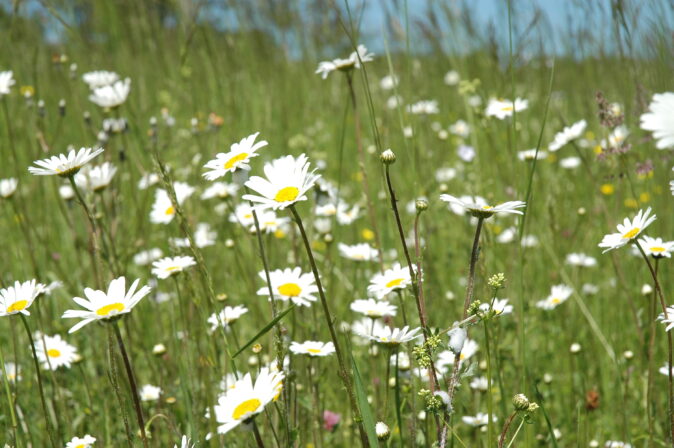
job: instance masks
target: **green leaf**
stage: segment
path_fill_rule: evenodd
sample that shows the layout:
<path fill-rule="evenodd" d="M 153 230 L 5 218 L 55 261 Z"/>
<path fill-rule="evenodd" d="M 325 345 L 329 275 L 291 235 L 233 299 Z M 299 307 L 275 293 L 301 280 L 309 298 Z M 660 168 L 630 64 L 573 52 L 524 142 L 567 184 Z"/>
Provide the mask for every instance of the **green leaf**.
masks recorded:
<path fill-rule="evenodd" d="M 271 321 L 260 331 L 249 341 L 235 353 L 232 357 L 232 359 L 235 358 L 254 343 L 259 338 L 265 334 L 278 322 L 293 309 L 294 309 L 295 305 L 293 303 L 290 307 L 279 314 Z"/>
<path fill-rule="evenodd" d="M 354 377 L 356 398 L 363 422 L 364 427 L 369 443 L 371 447 L 379 447 L 378 440 L 375 429 L 375 423 L 367 398 L 367 394 L 364 387 L 354 358 L 351 355 L 352 366 Z"/>

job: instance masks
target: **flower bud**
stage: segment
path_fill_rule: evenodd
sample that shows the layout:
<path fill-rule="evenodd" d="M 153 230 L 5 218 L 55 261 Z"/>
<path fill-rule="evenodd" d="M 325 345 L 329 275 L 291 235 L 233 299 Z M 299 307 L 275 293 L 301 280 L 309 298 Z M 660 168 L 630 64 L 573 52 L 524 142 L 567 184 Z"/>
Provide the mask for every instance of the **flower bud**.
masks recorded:
<path fill-rule="evenodd" d="M 515 409 L 515 410 L 520 411 L 524 411 L 528 409 L 530 404 L 530 403 L 527 397 L 523 394 L 518 394 L 513 397 L 512 402 Z"/>
<path fill-rule="evenodd" d="M 429 205 L 427 201 L 423 199 L 418 199 L 415 203 L 415 205 L 417 213 L 420 213 L 426 210 L 427 210 Z"/>
<path fill-rule="evenodd" d="M 387 441 L 390 436 L 390 431 L 389 426 L 382 422 L 377 422 L 375 426 L 375 430 L 377 437 L 379 441 Z"/>
<path fill-rule="evenodd" d="M 396 155 L 395 154 L 391 149 L 386 150 L 380 154 L 380 159 L 385 165 L 389 165 L 395 163 L 396 159 Z"/>

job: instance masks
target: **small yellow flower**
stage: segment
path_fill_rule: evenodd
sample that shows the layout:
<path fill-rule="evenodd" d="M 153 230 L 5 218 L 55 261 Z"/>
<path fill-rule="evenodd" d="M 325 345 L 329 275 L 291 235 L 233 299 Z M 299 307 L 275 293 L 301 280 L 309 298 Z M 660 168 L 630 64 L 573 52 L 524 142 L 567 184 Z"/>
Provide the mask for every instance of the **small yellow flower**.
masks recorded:
<path fill-rule="evenodd" d="M 596 154 L 600 154 L 604 151 L 603 150 L 601 146 L 602 145 L 596 145 L 593 149 L 595 153 Z"/>
<path fill-rule="evenodd" d="M 363 229 L 361 233 L 361 235 L 365 240 L 370 241 L 374 239 L 375 235 L 373 231 L 369 229 Z"/>
<path fill-rule="evenodd" d="M 639 201 L 643 203 L 646 203 L 650 201 L 650 194 L 647 192 L 642 192 L 639 197 Z"/>
<path fill-rule="evenodd" d="M 624 205 L 629 208 L 636 208 L 638 207 L 638 203 L 636 199 L 632 198 L 628 198 L 624 200 Z"/>
<path fill-rule="evenodd" d="M 610 195 L 614 193 L 615 192 L 615 188 L 612 184 L 606 183 L 608 184 L 603 184 L 600 188 L 601 193 L 605 195 Z"/>
<path fill-rule="evenodd" d="M 27 86 L 21 86 L 20 90 L 20 94 L 24 97 L 26 98 L 30 98 L 34 95 L 35 91 L 34 87 L 29 85 L 25 85 Z"/>
<path fill-rule="evenodd" d="M 588 130 L 585 134 L 585 138 L 588 140 L 592 140 L 596 137 L 595 136 L 593 132 Z"/>

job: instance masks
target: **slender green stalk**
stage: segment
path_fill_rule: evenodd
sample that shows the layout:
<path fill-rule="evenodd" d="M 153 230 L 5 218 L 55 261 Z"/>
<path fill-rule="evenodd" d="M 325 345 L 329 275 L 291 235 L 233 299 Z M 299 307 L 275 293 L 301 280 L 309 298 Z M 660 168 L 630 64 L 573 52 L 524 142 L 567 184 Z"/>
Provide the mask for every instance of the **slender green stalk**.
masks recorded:
<path fill-rule="evenodd" d="M 262 438 L 259 431 L 256 421 L 252 422 L 253 431 L 256 443 L 258 447 L 259 448 L 264 448 L 265 446 Z"/>
<path fill-rule="evenodd" d="M 18 448 L 20 445 L 19 440 L 17 436 L 17 428 L 18 426 L 14 407 L 13 396 L 10 390 L 9 381 L 8 375 L 7 375 L 3 352 L 2 348 L 2 344 L 0 344 L 0 366 L 1 372 L 3 376 L 3 382 L 7 399 L 11 420 L 12 431 L 13 435 L 13 441 Z M 18 368 L 15 364 L 15 373 Z"/>
<path fill-rule="evenodd" d="M 491 361 L 490 344 L 490 340 L 488 328 L 488 320 L 483 321 L 485 340 L 487 369 L 486 373 L 488 386 L 487 391 L 488 423 L 487 421 L 488 431 L 488 441 L 493 441 L 493 402 L 492 379 Z"/>
<path fill-rule="evenodd" d="M 26 318 L 24 314 L 20 313 L 19 314 L 26 332 L 30 341 L 34 364 L 36 371 L 38 381 L 38 385 L 42 408 L 43 410 L 45 423 L 51 446 L 56 448 L 57 444 L 53 432 L 53 428 L 50 420 L 45 398 L 41 372 L 35 346 L 34 340 Z"/>
<path fill-rule="evenodd" d="M 125 403 L 121 396 L 121 392 L 119 387 L 117 371 L 117 365 L 115 357 L 113 332 L 112 328 L 108 328 L 108 360 L 110 372 L 109 373 L 109 378 L 117 399 L 122 417 L 123 423 L 125 428 L 127 443 L 129 448 L 133 448 L 133 439 L 134 437 L 128 421 Z"/>

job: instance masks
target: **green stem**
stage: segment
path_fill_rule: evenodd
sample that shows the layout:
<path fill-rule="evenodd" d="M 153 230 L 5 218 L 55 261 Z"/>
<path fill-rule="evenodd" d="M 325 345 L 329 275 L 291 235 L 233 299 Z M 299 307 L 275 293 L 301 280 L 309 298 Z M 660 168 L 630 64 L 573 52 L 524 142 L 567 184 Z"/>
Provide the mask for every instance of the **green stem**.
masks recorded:
<path fill-rule="evenodd" d="M 17 423 L 12 395 L 10 390 L 9 381 L 6 370 L 3 351 L 2 352 L 2 347 L 0 344 L 0 364 L 1 372 L 3 376 L 3 381 L 8 404 L 10 412 L 12 428 L 13 436 L 13 440 L 17 447 L 19 446 L 19 440 L 17 437 Z M 15 363 L 15 373 L 18 368 Z"/>
<path fill-rule="evenodd" d="M 483 321 L 484 325 L 484 331 L 485 339 L 486 351 L 487 373 L 486 371 L 488 387 L 487 391 L 488 421 L 488 440 L 491 441 L 493 440 L 493 424 L 492 420 L 493 416 L 493 402 L 492 383 L 491 366 L 490 345 L 490 341 L 487 320 Z"/>

